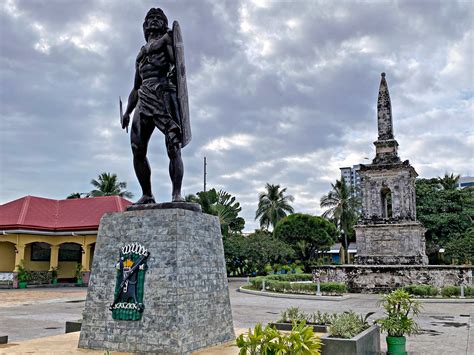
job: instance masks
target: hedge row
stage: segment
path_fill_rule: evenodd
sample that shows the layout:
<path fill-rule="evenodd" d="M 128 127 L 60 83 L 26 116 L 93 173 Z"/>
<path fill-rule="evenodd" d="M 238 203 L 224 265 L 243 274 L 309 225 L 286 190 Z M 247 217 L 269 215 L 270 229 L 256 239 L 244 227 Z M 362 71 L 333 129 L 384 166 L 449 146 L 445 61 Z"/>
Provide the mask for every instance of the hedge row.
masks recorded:
<path fill-rule="evenodd" d="M 404 290 L 413 295 L 420 296 L 436 296 L 440 294 L 444 297 L 460 296 L 461 292 L 461 286 L 446 286 L 440 289 L 437 288 L 431 285 L 410 285 L 403 288 Z M 467 297 L 474 297 L 474 286 L 464 286 L 464 295 Z"/>
<path fill-rule="evenodd" d="M 293 283 L 296 281 L 307 281 L 312 280 L 312 278 L 308 280 L 308 274 L 303 274 L 295 275 L 290 274 L 288 275 L 273 275 L 256 277 L 249 280 L 254 289 L 262 290 L 263 281 L 265 281 L 265 289 L 268 291 L 284 293 L 307 294 L 315 294 L 317 290 L 317 286 L 316 283 Z M 320 291 L 325 294 L 340 295 L 347 292 L 347 288 L 343 283 L 329 282 L 327 283 L 320 283 Z M 281 279 L 285 279 L 285 277 L 281 278 L 279 276 L 286 276 L 286 279 L 290 279 L 292 281 L 281 281 Z M 288 276 L 300 276 L 296 279 Z M 302 275 L 307 275 L 302 277 Z"/>

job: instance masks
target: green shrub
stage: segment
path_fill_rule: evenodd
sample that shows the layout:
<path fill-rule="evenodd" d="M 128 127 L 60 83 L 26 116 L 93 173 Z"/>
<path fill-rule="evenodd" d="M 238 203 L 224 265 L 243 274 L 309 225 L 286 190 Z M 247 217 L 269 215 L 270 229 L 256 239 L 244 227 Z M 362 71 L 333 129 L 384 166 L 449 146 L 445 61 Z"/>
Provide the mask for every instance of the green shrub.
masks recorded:
<path fill-rule="evenodd" d="M 304 313 L 305 312 L 300 311 L 299 307 L 290 307 L 284 311 L 280 314 L 280 318 L 277 322 L 291 323 L 295 321 L 297 322 L 304 321 L 309 322 L 308 319 L 309 318 L 308 314 Z"/>
<path fill-rule="evenodd" d="M 272 280 L 285 281 L 291 282 L 300 281 L 310 281 L 314 280 L 312 274 L 273 274 L 275 275 L 270 275 L 266 276 L 266 279 Z"/>
<path fill-rule="evenodd" d="M 330 313 L 318 311 L 312 313 L 310 318 L 311 322 L 311 323 L 319 325 L 331 325 L 337 316 L 336 312 L 331 314 Z"/>
<path fill-rule="evenodd" d="M 340 294 L 347 293 L 347 287 L 342 283 L 332 282 L 329 282 L 325 283 L 321 283 L 320 286 L 321 292 L 327 293 Z"/>
<path fill-rule="evenodd" d="M 236 340 L 236 344 L 240 350 L 238 355 L 262 355 L 285 354 L 320 355 L 321 343 L 319 338 L 314 335 L 313 328 L 307 325 L 304 321 L 300 323 L 293 323 L 292 331 L 288 334 L 282 334 L 274 328 L 267 326 L 263 330 L 261 324 L 257 324 L 252 332 L 250 328 L 248 333 L 240 335 Z"/>
<path fill-rule="evenodd" d="M 332 321 L 328 328 L 328 331 L 331 337 L 344 338 L 348 339 L 353 337 L 370 327 L 367 321 L 367 318 L 374 313 L 370 313 L 364 317 L 361 316 L 352 311 L 348 311 L 337 315 Z"/>
<path fill-rule="evenodd" d="M 261 290 L 263 281 L 265 280 L 265 286 L 266 290 L 274 292 L 305 294 L 312 294 L 316 293 L 317 287 L 317 283 L 294 283 L 298 281 L 312 281 L 312 274 L 283 274 L 281 275 L 272 275 L 255 277 L 250 279 L 250 283 L 254 289 Z M 343 283 L 329 282 L 327 283 L 321 283 L 320 286 L 321 292 L 328 294 L 332 294 L 339 295 L 347 292 L 347 288 Z"/>
<path fill-rule="evenodd" d="M 446 286 L 441 289 L 441 293 L 443 297 L 447 297 L 458 296 L 460 295 L 460 287 L 456 286 Z"/>
<path fill-rule="evenodd" d="M 408 293 L 402 289 L 398 289 L 387 295 L 384 295 L 381 304 L 385 311 L 386 316 L 376 321 L 380 325 L 382 331 L 387 333 L 390 337 L 399 337 L 416 334 L 420 331 L 420 327 L 418 325 L 410 315 L 416 316 L 419 314 L 421 306 L 419 301 L 412 299 Z"/>
<path fill-rule="evenodd" d="M 412 295 L 421 296 L 434 296 L 438 295 L 439 292 L 437 288 L 431 285 L 408 285 L 403 288 L 404 290 Z"/>

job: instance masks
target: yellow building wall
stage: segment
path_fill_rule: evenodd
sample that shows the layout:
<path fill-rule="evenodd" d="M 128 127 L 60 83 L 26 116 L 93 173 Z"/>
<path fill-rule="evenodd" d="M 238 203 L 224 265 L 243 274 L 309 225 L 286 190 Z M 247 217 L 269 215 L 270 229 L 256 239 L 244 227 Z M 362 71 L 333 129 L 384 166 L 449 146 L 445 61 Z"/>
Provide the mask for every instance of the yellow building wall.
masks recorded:
<path fill-rule="evenodd" d="M 15 267 L 15 246 L 13 243 L 7 242 L 0 242 L 0 272 L 12 272 Z"/>
<path fill-rule="evenodd" d="M 96 242 L 96 234 L 86 235 L 79 235 L 51 236 L 28 234 L 7 234 L 5 235 L 0 235 L 0 271 L 11 272 L 15 269 L 15 245 L 19 248 L 25 248 L 24 263 L 26 270 L 35 271 L 48 271 L 50 267 L 50 261 L 31 261 L 31 243 L 36 242 L 43 242 L 52 245 L 59 245 L 65 243 L 76 243 L 81 245 L 85 250 L 87 246 Z M 58 273 L 58 278 L 74 278 L 77 262 L 66 262 L 60 261 L 58 264 L 59 268 Z"/>
<path fill-rule="evenodd" d="M 69 261 L 60 261 L 58 265 L 59 267 L 58 274 L 58 278 L 72 278 L 76 277 L 76 270 L 77 262 Z"/>
<path fill-rule="evenodd" d="M 48 271 L 50 266 L 50 262 L 48 261 L 31 261 L 31 245 L 27 245 L 25 248 L 25 253 L 24 266 L 26 270 L 31 271 Z"/>

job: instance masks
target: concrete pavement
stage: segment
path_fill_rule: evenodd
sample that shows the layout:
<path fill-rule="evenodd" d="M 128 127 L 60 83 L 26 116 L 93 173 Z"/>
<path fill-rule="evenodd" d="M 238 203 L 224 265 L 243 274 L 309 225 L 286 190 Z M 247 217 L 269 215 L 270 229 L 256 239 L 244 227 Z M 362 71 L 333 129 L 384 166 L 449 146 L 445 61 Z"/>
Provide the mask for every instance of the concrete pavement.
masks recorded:
<path fill-rule="evenodd" d="M 472 327 L 474 326 L 474 301 L 465 301 L 470 303 L 424 303 L 422 312 L 418 321 L 423 330 L 421 335 L 408 338 L 408 350 L 413 354 L 428 354 L 432 355 L 443 354 L 457 355 L 474 354 L 474 335 Z M 83 296 L 65 292 L 63 295 L 54 294 L 54 303 L 43 297 L 39 300 L 29 300 L 24 298 L 22 304 L 14 303 L 0 307 L 0 335 L 9 335 L 11 343 L 29 339 L 54 335 L 63 333 L 65 321 L 79 319 L 85 303 L 77 300 L 85 297 L 85 291 Z M 362 314 L 375 311 L 371 319 L 382 317 L 382 311 L 377 305 L 380 296 L 372 295 L 351 294 L 349 298 L 337 301 L 275 298 L 240 293 L 236 290 L 244 282 L 230 282 L 230 294 L 235 328 L 242 329 L 252 327 L 258 322 L 265 323 L 274 321 L 278 319 L 280 312 L 291 306 L 297 306 L 308 313 L 317 310 L 332 312 L 341 312 L 347 310 L 353 310 Z M 25 290 L 10 290 L 10 292 L 20 295 Z M 382 349 L 386 349 L 384 337 L 382 343 Z"/>

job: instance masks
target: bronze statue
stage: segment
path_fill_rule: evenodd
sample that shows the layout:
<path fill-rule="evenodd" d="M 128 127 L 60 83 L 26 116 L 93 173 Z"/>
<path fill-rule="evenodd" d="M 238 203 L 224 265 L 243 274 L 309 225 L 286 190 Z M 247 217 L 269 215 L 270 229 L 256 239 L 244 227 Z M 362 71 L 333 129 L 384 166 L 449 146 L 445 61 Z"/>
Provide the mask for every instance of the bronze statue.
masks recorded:
<path fill-rule="evenodd" d="M 149 140 L 156 126 L 164 134 L 169 161 L 169 172 L 172 183 L 172 202 L 184 201 L 181 192 L 181 187 L 184 169 L 181 154 L 181 149 L 188 144 L 191 139 L 183 46 L 179 23 L 175 20 L 171 31 L 168 27 L 167 18 L 162 10 L 158 8 L 153 8 L 148 11 L 143 24 L 143 29 L 146 43 L 141 49 L 136 60 L 136 70 L 134 86 L 129 96 L 127 108 L 121 119 L 123 129 L 128 129 L 131 113 L 135 108 L 131 130 L 131 141 L 134 169 L 142 190 L 142 197 L 134 204 L 142 204 L 155 203 L 151 188 L 151 172 L 148 160 L 146 156 Z"/>

